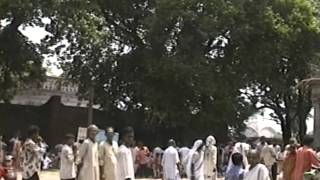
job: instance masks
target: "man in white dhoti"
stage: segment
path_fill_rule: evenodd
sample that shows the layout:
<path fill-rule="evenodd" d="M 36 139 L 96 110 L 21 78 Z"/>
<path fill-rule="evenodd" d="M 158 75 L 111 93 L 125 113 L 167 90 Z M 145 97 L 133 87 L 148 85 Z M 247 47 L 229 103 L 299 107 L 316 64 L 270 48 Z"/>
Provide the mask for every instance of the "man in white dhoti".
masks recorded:
<path fill-rule="evenodd" d="M 217 176 L 217 147 L 215 146 L 216 142 L 215 138 L 212 136 L 208 136 L 206 140 L 206 144 L 204 152 L 204 168 L 205 180 L 216 180 Z"/>
<path fill-rule="evenodd" d="M 196 140 L 194 144 L 192 149 L 190 150 L 189 155 L 187 167 L 187 175 L 190 180 L 204 180 L 204 160 L 203 145 L 204 145 L 202 140 Z"/>
<path fill-rule="evenodd" d="M 117 142 L 113 141 L 114 134 L 114 130 L 111 126 L 106 129 L 106 133 L 107 141 L 103 142 L 99 145 L 99 154 L 100 172 L 101 180 L 117 180 L 117 172 L 118 174 L 117 167 L 117 155 L 118 147 Z"/>
<path fill-rule="evenodd" d="M 132 127 L 126 127 L 123 131 L 121 135 L 122 135 L 122 144 L 119 148 L 117 156 L 118 166 L 117 165 L 118 173 L 118 180 L 134 180 L 135 178 L 134 165 L 132 156 L 132 152 L 130 148 L 133 145 L 134 141 L 134 131 Z"/>
<path fill-rule="evenodd" d="M 244 179 L 245 180 L 270 180 L 269 172 L 265 165 L 261 164 L 260 161 L 260 155 L 258 150 L 251 150 L 248 154 L 248 160 L 250 165 L 248 167 L 245 174 Z"/>
<path fill-rule="evenodd" d="M 178 152 L 175 148 L 176 144 L 174 140 L 172 138 L 168 143 L 168 147 L 165 151 L 163 155 L 162 163 L 163 171 L 163 179 L 166 180 L 178 180 L 180 179 L 179 170 L 179 165 L 180 161 Z"/>
<path fill-rule="evenodd" d="M 80 147 L 79 151 L 78 164 L 79 169 L 78 180 L 99 180 L 100 178 L 99 171 L 98 144 L 95 139 L 98 132 L 98 127 L 94 125 L 90 125 L 88 128 L 88 137 L 83 143 Z"/>

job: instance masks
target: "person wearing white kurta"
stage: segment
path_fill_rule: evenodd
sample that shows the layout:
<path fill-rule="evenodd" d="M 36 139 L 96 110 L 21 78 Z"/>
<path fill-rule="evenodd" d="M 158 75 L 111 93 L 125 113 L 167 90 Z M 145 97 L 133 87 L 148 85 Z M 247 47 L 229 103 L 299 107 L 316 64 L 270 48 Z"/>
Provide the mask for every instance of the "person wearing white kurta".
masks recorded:
<path fill-rule="evenodd" d="M 175 148 L 175 141 L 173 140 L 169 140 L 169 146 L 164 152 L 162 160 L 163 172 L 163 179 L 166 180 L 179 180 L 180 178 L 178 167 L 180 162 L 179 157 L 178 151 Z"/>
<path fill-rule="evenodd" d="M 134 180 L 135 177 L 134 173 L 134 169 L 132 159 L 132 154 L 131 149 L 124 145 L 121 145 L 119 149 L 117 158 L 118 160 L 118 172 L 119 180 L 125 180 L 127 179 Z"/>
<path fill-rule="evenodd" d="M 128 127 L 123 130 L 122 139 L 123 143 L 119 148 L 117 155 L 117 159 L 118 167 L 117 165 L 118 173 L 118 180 L 134 180 L 135 178 L 134 166 L 133 161 L 132 152 L 130 148 L 130 146 L 132 146 L 134 139 L 134 130 L 130 127 Z"/>
<path fill-rule="evenodd" d="M 261 158 L 260 157 L 259 150 L 251 150 L 248 154 L 248 160 L 250 165 L 248 167 L 246 171 L 244 176 L 244 180 L 270 180 L 270 177 L 269 172 L 266 166 L 260 163 Z"/>
<path fill-rule="evenodd" d="M 101 180 L 117 180 L 117 172 L 118 174 L 117 167 L 117 156 L 118 146 L 117 142 L 113 141 L 114 131 L 115 130 L 111 127 L 109 127 L 106 132 L 107 140 L 108 141 L 102 142 L 99 146 L 99 156 L 100 170 Z"/>
<path fill-rule="evenodd" d="M 66 135 L 66 143 L 63 147 L 60 156 L 60 179 L 63 180 L 75 180 L 76 176 L 76 170 L 75 161 L 76 155 L 75 148 L 73 148 L 74 141 L 75 137 L 74 136 L 70 134 L 71 135 Z"/>
<path fill-rule="evenodd" d="M 206 144 L 204 152 L 204 168 L 205 180 L 216 180 L 217 176 L 217 147 L 215 146 L 216 142 L 215 138 L 212 136 L 208 136 L 206 140 Z"/>
<path fill-rule="evenodd" d="M 95 140 L 95 138 L 98 132 L 98 128 L 94 125 L 90 125 L 88 128 L 88 139 L 86 139 L 80 147 L 78 164 L 80 164 L 79 174 L 78 176 L 78 180 L 99 180 L 100 178 L 99 171 L 98 144 Z"/>

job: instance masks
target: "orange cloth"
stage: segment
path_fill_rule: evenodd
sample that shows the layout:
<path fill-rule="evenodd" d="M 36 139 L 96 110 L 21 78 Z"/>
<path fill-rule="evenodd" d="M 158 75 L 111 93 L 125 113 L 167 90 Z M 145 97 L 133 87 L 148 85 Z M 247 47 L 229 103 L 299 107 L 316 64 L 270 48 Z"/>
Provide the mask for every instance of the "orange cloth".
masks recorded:
<path fill-rule="evenodd" d="M 313 166 L 318 166 L 320 165 L 320 161 L 317 158 L 315 152 L 310 148 L 305 146 L 298 149 L 296 155 L 296 161 L 294 171 L 292 176 L 292 180 L 303 180 L 303 177 L 304 173 L 310 171 Z"/>
<path fill-rule="evenodd" d="M 286 180 L 292 180 L 291 176 L 292 176 L 295 166 L 296 159 L 296 155 L 292 153 L 290 154 L 286 157 L 285 158 L 283 162 L 283 179 Z"/>

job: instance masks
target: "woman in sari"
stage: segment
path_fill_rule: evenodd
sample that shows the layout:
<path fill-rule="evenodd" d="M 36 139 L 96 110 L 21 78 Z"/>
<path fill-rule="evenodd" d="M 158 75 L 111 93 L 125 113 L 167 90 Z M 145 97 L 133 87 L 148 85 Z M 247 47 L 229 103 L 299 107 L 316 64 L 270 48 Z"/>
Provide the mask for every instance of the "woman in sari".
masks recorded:
<path fill-rule="evenodd" d="M 204 149 L 204 168 L 205 180 L 216 180 L 217 178 L 217 152 L 216 141 L 214 137 L 212 136 L 208 136 L 206 140 L 206 145 Z"/>
<path fill-rule="evenodd" d="M 204 145 L 202 140 L 196 140 L 193 147 L 190 151 L 188 157 L 187 169 L 187 173 L 188 179 L 193 180 L 204 180 L 204 160 L 203 145 Z"/>
<path fill-rule="evenodd" d="M 248 161 L 247 154 L 250 149 L 250 145 L 246 143 L 245 143 L 240 142 L 236 143 L 233 149 L 232 154 L 236 153 L 240 153 L 242 155 L 243 159 L 243 166 L 245 170 L 247 168 L 249 164 Z M 227 169 L 228 172 L 233 166 L 233 165 L 231 157 L 230 157 Z"/>

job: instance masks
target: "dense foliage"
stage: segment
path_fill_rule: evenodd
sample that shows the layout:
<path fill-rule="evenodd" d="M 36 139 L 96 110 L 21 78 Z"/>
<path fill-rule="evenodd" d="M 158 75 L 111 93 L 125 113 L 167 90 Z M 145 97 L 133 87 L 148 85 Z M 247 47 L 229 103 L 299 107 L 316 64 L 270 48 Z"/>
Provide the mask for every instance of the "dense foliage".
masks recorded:
<path fill-rule="evenodd" d="M 44 4 L 36 1 L 22 1 L 15 6 L 24 5 L 29 7 L 18 9 L 28 13 L 22 17 L 28 17 L 15 27 L 29 23 L 44 25 L 51 36 L 46 37 L 41 44 L 42 48 L 47 50 L 54 45 L 57 54 L 67 77 L 81 84 L 81 95 L 87 98 L 89 89 L 93 88 L 95 93 L 95 103 L 100 104 L 102 109 L 111 110 L 115 106 L 124 111 L 132 112 L 137 111 L 145 115 L 144 122 L 165 127 L 191 127 L 202 129 L 209 129 L 222 124 L 239 128 L 244 120 L 259 109 L 268 108 L 274 110 L 273 117 L 282 125 L 284 139 L 289 140 L 292 131 L 300 131 L 302 136 L 305 132 L 305 120 L 311 107 L 308 94 L 303 94 L 295 89 L 298 82 L 310 73 L 309 63 L 317 60 L 319 48 L 319 17 L 317 5 L 311 0 L 200 0 L 69 0 L 67 1 L 48 1 Z M 31 59 L 40 65 L 39 48 L 32 44 L 35 57 Z M 51 19 L 49 24 L 40 24 L 42 16 Z M 12 12 L 9 17 L 1 15 L 1 19 L 15 20 Z M 26 74 L 23 70 L 19 69 L 19 74 Z M 23 56 L 24 60 L 30 56 Z M 6 1 L 8 5 L 14 4 Z M 7 56 L 2 54 L 0 58 Z"/>

